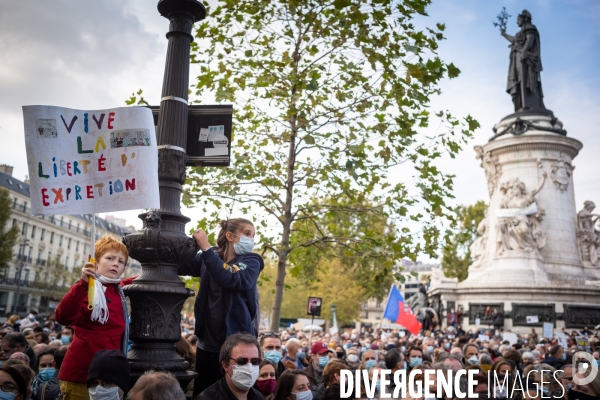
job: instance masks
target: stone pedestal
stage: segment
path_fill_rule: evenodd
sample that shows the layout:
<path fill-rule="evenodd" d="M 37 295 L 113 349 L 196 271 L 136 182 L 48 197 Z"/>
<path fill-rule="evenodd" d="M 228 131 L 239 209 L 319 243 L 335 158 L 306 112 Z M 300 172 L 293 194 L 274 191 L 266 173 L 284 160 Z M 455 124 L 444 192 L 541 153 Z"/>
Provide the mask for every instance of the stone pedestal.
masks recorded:
<path fill-rule="evenodd" d="M 541 327 L 543 320 L 556 323 L 556 327 L 581 325 L 585 313 L 580 306 L 595 306 L 600 311 L 600 287 L 588 284 L 600 280 L 600 268 L 582 262 L 577 239 L 578 225 L 573 183 L 573 160 L 584 146 L 577 140 L 566 136 L 561 123 L 552 115 L 533 115 L 508 116 L 495 127 L 496 136 L 483 146 L 475 146 L 487 178 L 490 198 L 487 216 L 478 229 L 480 235 L 470 250 L 476 261 L 469 267 L 469 277 L 464 281 L 456 284 L 432 285 L 429 294 L 444 306 L 449 301 L 469 311 L 462 325 L 475 328 L 475 318 L 482 318 L 482 326 L 486 325 L 485 315 L 481 315 L 481 306 L 501 307 L 506 317 L 505 327 L 527 326 L 523 313 L 539 317 Z"/>

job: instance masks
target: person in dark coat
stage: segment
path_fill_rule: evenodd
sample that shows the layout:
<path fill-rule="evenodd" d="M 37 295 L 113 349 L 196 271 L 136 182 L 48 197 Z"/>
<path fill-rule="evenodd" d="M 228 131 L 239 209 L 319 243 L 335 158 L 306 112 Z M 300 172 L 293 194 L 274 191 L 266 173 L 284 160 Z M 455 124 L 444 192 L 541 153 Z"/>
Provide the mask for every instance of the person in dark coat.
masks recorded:
<path fill-rule="evenodd" d="M 562 346 L 559 345 L 555 345 L 551 347 L 549 352 L 544 360 L 544 363 L 549 365 L 556 369 L 562 369 L 562 367 L 565 363 L 566 355 Z"/>
<path fill-rule="evenodd" d="M 498 330 L 503 330 L 504 326 L 504 317 L 502 312 L 500 312 L 496 309 L 494 309 L 492 314 L 493 318 L 493 324 L 495 329 Z"/>
<path fill-rule="evenodd" d="M 258 378 L 261 359 L 260 357 L 261 351 L 258 340 L 253 335 L 242 333 L 238 333 L 228 337 L 223 345 L 219 355 L 220 368 L 224 371 L 224 377 L 212 385 L 193 399 L 196 400 L 227 400 L 244 398 L 248 400 L 265 400 L 260 392 L 252 387 Z"/>
<path fill-rule="evenodd" d="M 54 374 L 50 380 L 40 387 L 40 390 L 32 395 L 32 400 L 58 400 L 62 398 L 62 394 L 60 390 L 60 386 L 58 376 L 63 360 L 68 349 L 68 346 L 62 346 L 54 352 L 54 358 L 53 363 L 55 370 Z"/>
<path fill-rule="evenodd" d="M 257 281 L 260 273 L 264 267 L 264 262 L 261 256 L 253 252 L 255 231 L 253 223 L 247 219 L 237 218 L 220 221 L 221 229 L 217 238 L 217 247 L 210 246 L 205 230 L 198 229 L 193 236 L 201 251 L 189 262 L 179 268 L 178 274 L 202 278 L 195 304 L 195 334 L 198 338 L 196 356 L 196 370 L 198 377 L 194 384 L 194 396 L 201 392 L 222 378 L 219 356 L 219 352 L 227 337 L 235 333 L 246 332 L 256 336 L 257 331 L 254 323 L 258 316 L 258 294 Z"/>

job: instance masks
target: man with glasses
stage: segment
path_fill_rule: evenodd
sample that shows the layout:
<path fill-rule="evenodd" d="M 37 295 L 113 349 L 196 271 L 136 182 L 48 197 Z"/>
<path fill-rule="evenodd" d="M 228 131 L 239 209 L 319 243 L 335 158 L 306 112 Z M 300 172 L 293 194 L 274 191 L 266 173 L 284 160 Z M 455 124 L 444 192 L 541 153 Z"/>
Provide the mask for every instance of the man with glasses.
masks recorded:
<path fill-rule="evenodd" d="M 279 332 L 266 332 L 259 335 L 260 341 L 260 345 L 262 352 L 263 359 L 264 359 L 276 365 L 278 374 L 279 375 L 284 372 L 286 368 L 282 362 L 282 344 Z"/>
<path fill-rule="evenodd" d="M 201 400 L 227 400 L 231 399 L 246 400 L 264 400 L 262 394 L 253 387 L 259 375 L 259 366 L 262 361 L 260 357 L 261 350 L 259 342 L 253 335 L 240 333 L 229 336 L 221 348 L 219 356 L 219 363 L 224 372 L 224 377 L 202 392 L 197 398 Z"/>
<path fill-rule="evenodd" d="M 29 345 L 27 340 L 23 334 L 19 333 L 9 333 L 2 338 L 1 344 L 1 348 L 3 355 L 5 359 L 9 359 L 13 353 L 20 352 L 26 354 L 29 358 L 31 365 L 37 365 L 37 356 Z"/>

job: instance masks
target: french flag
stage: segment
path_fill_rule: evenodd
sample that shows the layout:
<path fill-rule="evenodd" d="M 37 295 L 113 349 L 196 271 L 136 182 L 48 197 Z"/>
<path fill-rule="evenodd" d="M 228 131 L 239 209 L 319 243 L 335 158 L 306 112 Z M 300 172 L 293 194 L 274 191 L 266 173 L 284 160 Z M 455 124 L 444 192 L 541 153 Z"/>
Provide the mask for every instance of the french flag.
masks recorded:
<path fill-rule="evenodd" d="M 422 327 L 421 323 L 417 319 L 408 305 L 406 305 L 402 295 L 394 284 L 392 284 L 385 309 L 383 317 L 389 320 L 405 327 L 410 332 L 415 335 L 419 333 Z"/>

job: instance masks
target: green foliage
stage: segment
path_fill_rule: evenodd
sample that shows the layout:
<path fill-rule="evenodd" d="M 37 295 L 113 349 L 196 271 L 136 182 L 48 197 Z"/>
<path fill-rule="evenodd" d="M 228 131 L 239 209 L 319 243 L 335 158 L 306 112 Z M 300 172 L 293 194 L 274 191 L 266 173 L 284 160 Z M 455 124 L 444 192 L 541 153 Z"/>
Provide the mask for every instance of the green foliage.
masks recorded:
<path fill-rule="evenodd" d="M 478 234 L 477 229 L 480 223 L 485 217 L 487 206 L 484 201 L 479 201 L 472 205 L 465 206 L 463 205 L 459 206 L 456 211 L 457 216 L 454 231 L 450 233 L 446 236 L 441 265 L 446 276 L 451 277 L 455 277 L 462 281 L 468 277 L 468 267 L 473 261 L 471 258 L 470 247 L 476 239 Z"/>
<path fill-rule="evenodd" d="M 321 260 L 315 270 L 315 274 L 312 280 L 308 282 L 299 277 L 289 276 L 286 280 L 285 294 L 281 307 L 281 317 L 293 319 L 300 318 L 307 318 L 307 301 L 309 296 L 315 296 L 324 298 L 320 317 L 332 322 L 331 303 L 336 305 L 336 316 L 339 325 L 355 322 L 358 318 L 361 306 L 365 300 L 369 298 L 359 282 L 352 273 L 337 259 L 330 261 Z M 277 274 L 277 265 L 273 262 L 267 262 L 260 279 L 263 284 L 259 285 L 261 313 L 266 314 L 270 312 L 274 303 L 275 292 L 270 284 L 265 283 L 275 281 Z"/>
<path fill-rule="evenodd" d="M 244 214 L 254 220 L 260 231 L 263 250 L 272 252 L 278 260 L 272 327 L 277 327 L 286 274 L 310 276 L 315 255 L 306 250 L 307 259 L 293 253 L 312 247 L 325 253 L 333 247 L 335 255 L 353 260 L 351 264 L 376 266 L 377 272 L 363 276 L 365 289 L 374 293 L 392 274 L 394 260 L 424 252 L 433 256 L 439 247 L 439 230 L 435 223 L 450 213 L 444 201 L 452 195 L 453 177 L 444 174 L 435 164 L 444 153 L 454 156 L 479 125 L 469 116 L 462 122 L 443 111 L 435 114 L 445 128 L 429 135 L 418 132 L 430 124 L 429 98 L 440 93 L 439 80 L 457 76 L 460 70 L 435 55 L 445 27 L 442 23 L 420 31 L 412 22 L 415 16 L 424 15 L 430 0 L 365 0 L 360 2 L 307 0 L 250 0 L 234 1 L 224 0 L 209 8 L 207 18 L 198 25 L 190 59 L 200 70 L 194 90 L 199 99 L 211 92 L 218 102 L 234 102 L 233 168 L 196 168 L 189 173 L 184 201 L 189 205 L 198 204 L 210 214 L 198 223 L 202 227 L 213 227 L 224 212 Z M 375 215 L 379 229 L 363 225 Z M 422 228 L 419 232 L 409 228 L 411 221 L 418 221 Z M 335 222 L 337 211 L 347 227 Z M 334 202 L 321 199 L 347 199 Z M 288 256 L 294 261 L 288 269 Z"/>
<path fill-rule="evenodd" d="M 8 262 L 13 258 L 13 248 L 17 242 L 19 234 L 19 230 L 17 226 L 8 228 L 8 223 L 10 220 L 12 213 L 11 207 L 12 201 L 9 195 L 9 190 L 2 188 L 0 191 L 0 227 L 4 227 L 0 231 L 0 268 L 4 268 L 8 267 Z"/>
<path fill-rule="evenodd" d="M 77 269 L 70 271 L 60 262 L 60 256 L 58 255 L 49 260 L 47 264 L 42 268 L 38 269 L 32 286 L 39 289 L 43 289 L 47 296 L 58 298 L 62 298 L 73 284 L 80 278 L 81 271 Z"/>
<path fill-rule="evenodd" d="M 131 95 L 130 99 L 129 99 L 124 102 L 128 105 L 130 105 L 149 106 L 149 104 L 144 98 L 142 95 L 144 90 L 140 89 L 139 90 Z"/>

